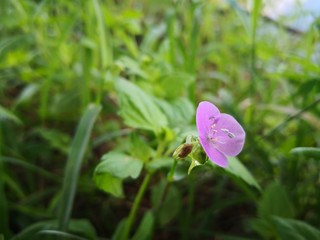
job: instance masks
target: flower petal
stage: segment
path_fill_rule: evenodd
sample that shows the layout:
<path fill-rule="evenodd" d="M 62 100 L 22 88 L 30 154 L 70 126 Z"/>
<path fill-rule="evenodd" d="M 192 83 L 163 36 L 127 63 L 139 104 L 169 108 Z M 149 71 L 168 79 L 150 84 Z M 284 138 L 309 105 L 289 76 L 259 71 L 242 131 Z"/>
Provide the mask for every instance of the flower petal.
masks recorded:
<path fill-rule="evenodd" d="M 225 154 L 229 156 L 235 156 L 240 153 L 243 147 L 245 139 L 245 132 L 242 127 L 237 121 L 236 119 L 231 116 L 232 115 L 222 113 L 219 120 L 216 125 L 215 129 L 219 132 L 217 132 L 217 137 L 218 141 L 215 145 L 218 150 Z"/>
<path fill-rule="evenodd" d="M 196 123 L 199 135 L 199 137 L 202 136 L 206 136 L 209 130 L 212 123 L 212 119 L 214 119 L 218 120 L 220 117 L 220 112 L 218 108 L 216 106 L 209 102 L 205 101 L 199 103 L 196 114 Z"/>
<path fill-rule="evenodd" d="M 206 154 L 208 155 L 209 159 L 219 166 L 224 168 L 228 166 L 228 162 L 227 158 L 223 153 L 218 150 L 211 144 L 206 139 L 206 138 L 199 137 L 200 142 Z"/>

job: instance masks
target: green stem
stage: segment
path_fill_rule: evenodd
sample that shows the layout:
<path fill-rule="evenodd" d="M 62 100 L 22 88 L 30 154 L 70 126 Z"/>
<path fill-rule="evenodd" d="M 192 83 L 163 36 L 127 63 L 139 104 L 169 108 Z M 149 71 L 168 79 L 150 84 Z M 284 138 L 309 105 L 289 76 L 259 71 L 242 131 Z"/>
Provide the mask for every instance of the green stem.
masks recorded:
<path fill-rule="evenodd" d="M 138 209 L 143 196 L 151 179 L 152 173 L 148 172 L 143 181 L 140 187 L 137 195 L 134 202 L 133 207 L 132 207 L 127 221 L 122 239 L 125 240 L 129 239 L 129 237 L 133 223 L 134 223 L 136 215 Z"/>
<path fill-rule="evenodd" d="M 169 183 L 173 181 L 173 178 L 174 174 L 178 161 L 175 159 L 173 163 L 169 173 L 167 177 L 167 179 Z"/>

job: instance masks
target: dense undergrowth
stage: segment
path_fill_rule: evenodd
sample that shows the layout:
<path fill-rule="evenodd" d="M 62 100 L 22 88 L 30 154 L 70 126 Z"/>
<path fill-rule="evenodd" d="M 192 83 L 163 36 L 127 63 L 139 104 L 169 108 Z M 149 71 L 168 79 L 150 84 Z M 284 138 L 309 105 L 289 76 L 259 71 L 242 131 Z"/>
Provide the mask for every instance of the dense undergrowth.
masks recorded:
<path fill-rule="evenodd" d="M 0 170 L 0 239 L 128 239 L 213 239 L 320 239 L 320 174 L 320 106 L 319 27 L 314 23 L 306 33 L 297 33 L 261 17 L 261 1 L 255 1 L 251 13 L 240 9 L 240 1 L 107 1 L 99 0 L 53 1 L 49 0 L 33 1 L 5 0 L 0 7 Z M 208 163 L 195 167 L 188 176 L 189 159 L 179 161 L 174 172 L 169 173 L 173 162 L 172 153 L 190 134 L 196 136 L 195 110 L 199 102 L 204 100 L 215 103 L 222 111 L 233 115 L 242 125 L 247 135 L 244 149 L 238 157 L 229 159 L 230 167 L 223 169 Z"/>

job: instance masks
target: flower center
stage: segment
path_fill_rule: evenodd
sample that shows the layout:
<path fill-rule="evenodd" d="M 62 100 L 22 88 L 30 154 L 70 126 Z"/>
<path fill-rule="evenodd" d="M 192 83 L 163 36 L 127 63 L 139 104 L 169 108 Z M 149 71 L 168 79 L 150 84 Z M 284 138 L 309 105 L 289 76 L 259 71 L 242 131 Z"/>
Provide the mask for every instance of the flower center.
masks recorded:
<path fill-rule="evenodd" d="M 228 138 L 232 139 L 236 137 L 237 136 L 226 128 L 217 129 L 216 126 L 217 121 L 218 123 L 218 119 L 213 116 L 210 116 L 209 119 L 210 123 L 211 122 L 209 131 L 207 136 L 207 140 L 211 142 L 212 144 L 221 143 L 219 144 L 223 144 L 227 143 L 225 141 L 221 141 L 219 138 L 223 137 L 224 134 L 228 136 Z"/>

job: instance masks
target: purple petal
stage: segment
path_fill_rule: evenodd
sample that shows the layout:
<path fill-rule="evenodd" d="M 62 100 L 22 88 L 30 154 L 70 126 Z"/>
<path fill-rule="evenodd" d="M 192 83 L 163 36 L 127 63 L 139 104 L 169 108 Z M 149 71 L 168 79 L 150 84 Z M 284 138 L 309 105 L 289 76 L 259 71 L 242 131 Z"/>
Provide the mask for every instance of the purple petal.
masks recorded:
<path fill-rule="evenodd" d="M 229 156 L 235 156 L 240 153 L 243 147 L 245 139 L 245 133 L 242 127 L 231 115 L 225 114 L 224 113 L 220 115 L 220 118 L 216 125 L 215 129 L 217 130 L 217 137 L 218 141 L 215 145 L 218 150 L 225 154 Z"/>
<path fill-rule="evenodd" d="M 199 135 L 199 137 L 202 136 L 206 136 L 209 130 L 212 123 L 213 118 L 214 119 L 218 120 L 220 117 L 220 112 L 218 108 L 216 106 L 209 102 L 205 101 L 199 103 L 196 114 L 196 123 Z"/>
<path fill-rule="evenodd" d="M 214 162 L 216 164 L 224 168 L 228 166 L 228 163 L 227 158 L 223 153 L 218 150 L 204 138 L 199 137 L 200 142 L 204 150 L 208 156 L 210 160 Z"/>

